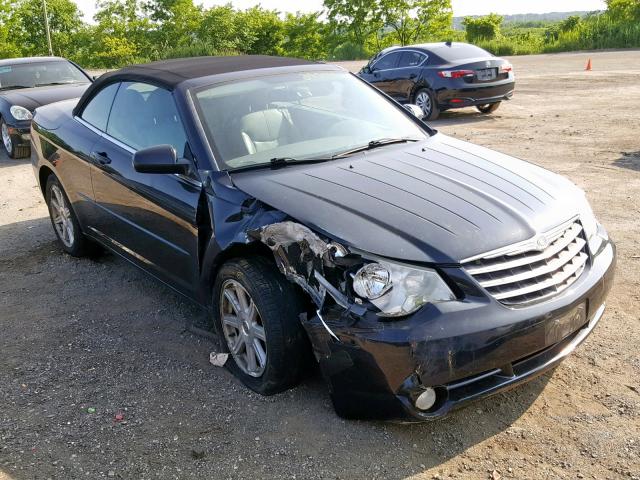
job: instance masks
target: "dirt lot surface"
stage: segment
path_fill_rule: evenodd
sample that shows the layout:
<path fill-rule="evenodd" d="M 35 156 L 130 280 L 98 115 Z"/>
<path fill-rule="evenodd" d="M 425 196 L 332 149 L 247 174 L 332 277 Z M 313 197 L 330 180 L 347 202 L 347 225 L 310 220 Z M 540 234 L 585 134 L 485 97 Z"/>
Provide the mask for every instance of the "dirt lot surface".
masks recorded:
<path fill-rule="evenodd" d="M 227 371 L 208 364 L 211 343 L 184 331 L 185 319 L 199 312 L 183 299 L 110 254 L 95 260 L 78 260 L 60 253 L 29 163 L 0 157 L 0 450 L 0 480 L 62 478 L 380 478 L 519 478 L 640 478 L 640 327 L 638 309 L 640 288 L 640 50 L 536 56 L 513 58 L 518 83 L 515 98 L 489 117 L 470 109 L 446 114 L 433 125 L 448 134 L 506 152 L 566 175 L 587 192 L 595 211 L 619 245 L 618 273 L 604 319 L 589 339 L 555 371 L 513 391 L 475 404 L 440 421 L 415 426 L 343 420 L 334 415 L 324 383 L 317 373 L 293 391 L 264 399 L 243 388 Z M 595 71 L 582 71 L 589 56 Z"/>

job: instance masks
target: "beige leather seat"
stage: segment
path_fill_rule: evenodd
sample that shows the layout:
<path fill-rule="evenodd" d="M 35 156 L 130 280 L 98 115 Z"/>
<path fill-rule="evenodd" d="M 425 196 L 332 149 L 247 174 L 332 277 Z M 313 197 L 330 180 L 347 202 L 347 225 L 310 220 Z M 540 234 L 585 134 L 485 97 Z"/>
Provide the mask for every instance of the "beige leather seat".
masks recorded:
<path fill-rule="evenodd" d="M 253 154 L 257 152 L 272 149 L 285 144 L 292 142 L 292 133 L 293 127 L 289 118 L 286 112 L 276 109 L 268 109 L 250 113 L 242 117 L 240 121 L 241 133 L 243 141 L 249 154 Z"/>

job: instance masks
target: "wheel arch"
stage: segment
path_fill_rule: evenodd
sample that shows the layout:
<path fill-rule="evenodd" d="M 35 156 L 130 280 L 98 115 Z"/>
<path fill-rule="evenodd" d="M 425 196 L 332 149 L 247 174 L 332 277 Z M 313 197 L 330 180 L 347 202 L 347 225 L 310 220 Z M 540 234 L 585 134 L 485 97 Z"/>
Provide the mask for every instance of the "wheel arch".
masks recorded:
<path fill-rule="evenodd" d="M 55 175 L 54 171 L 46 165 L 40 167 L 38 174 L 38 178 L 40 189 L 43 195 L 45 195 L 46 185 L 48 179 L 51 175 Z"/>

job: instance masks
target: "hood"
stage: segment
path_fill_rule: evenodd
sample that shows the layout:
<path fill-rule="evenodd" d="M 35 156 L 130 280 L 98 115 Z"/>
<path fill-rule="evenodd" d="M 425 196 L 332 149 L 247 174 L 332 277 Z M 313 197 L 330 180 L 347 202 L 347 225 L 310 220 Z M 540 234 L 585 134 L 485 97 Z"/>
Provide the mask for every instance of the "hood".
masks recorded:
<path fill-rule="evenodd" d="M 424 142 L 376 149 L 355 157 L 318 164 L 291 166 L 277 170 L 258 170 L 231 174 L 232 181 L 242 191 L 349 246 L 377 255 L 412 262 L 457 263 L 467 258 L 532 238 L 537 233 L 545 232 L 578 214 L 582 192 L 567 179 L 522 160 L 437 133 Z"/>
<path fill-rule="evenodd" d="M 31 111 L 38 107 L 48 104 L 68 99 L 79 98 L 88 87 L 90 83 L 84 84 L 60 85 L 15 90 L 2 92 L 0 95 L 8 101 L 12 105 L 16 105 L 24 107 Z"/>

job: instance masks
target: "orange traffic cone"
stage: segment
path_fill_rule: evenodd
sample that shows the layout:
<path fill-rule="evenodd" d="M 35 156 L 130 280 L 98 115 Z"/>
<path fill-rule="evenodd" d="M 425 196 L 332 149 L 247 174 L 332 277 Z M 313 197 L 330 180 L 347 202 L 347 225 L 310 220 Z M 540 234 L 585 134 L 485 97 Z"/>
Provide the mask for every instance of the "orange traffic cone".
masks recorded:
<path fill-rule="evenodd" d="M 587 64 L 585 68 L 585 71 L 592 71 L 592 63 L 590 58 L 589 57 Z"/>

